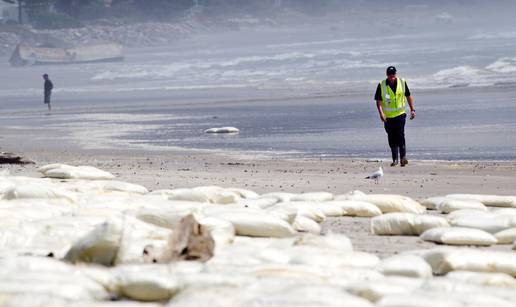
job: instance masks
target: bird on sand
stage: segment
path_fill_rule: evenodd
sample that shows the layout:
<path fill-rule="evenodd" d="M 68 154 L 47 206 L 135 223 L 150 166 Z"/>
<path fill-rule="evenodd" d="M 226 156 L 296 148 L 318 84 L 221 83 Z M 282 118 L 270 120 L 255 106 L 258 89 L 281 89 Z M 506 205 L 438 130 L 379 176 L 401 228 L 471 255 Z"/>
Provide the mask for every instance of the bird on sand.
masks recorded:
<path fill-rule="evenodd" d="M 382 177 L 384 174 L 382 167 L 379 167 L 379 169 L 370 175 L 364 178 L 367 179 L 374 179 L 376 184 L 378 184 L 380 177 Z"/>

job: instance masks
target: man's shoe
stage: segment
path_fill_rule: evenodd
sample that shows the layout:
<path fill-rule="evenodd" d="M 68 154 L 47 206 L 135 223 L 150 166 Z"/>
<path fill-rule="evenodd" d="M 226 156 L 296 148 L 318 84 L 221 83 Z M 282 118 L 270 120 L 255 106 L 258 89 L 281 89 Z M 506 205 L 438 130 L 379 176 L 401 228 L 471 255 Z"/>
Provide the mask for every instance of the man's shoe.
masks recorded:
<path fill-rule="evenodd" d="M 400 166 L 403 167 L 407 165 L 408 164 L 408 160 L 405 158 L 401 159 L 401 161 Z"/>
<path fill-rule="evenodd" d="M 396 164 L 397 166 L 399 162 L 397 161 L 399 160 L 397 160 L 393 161 L 390 165 L 392 167 L 396 166 Z"/>

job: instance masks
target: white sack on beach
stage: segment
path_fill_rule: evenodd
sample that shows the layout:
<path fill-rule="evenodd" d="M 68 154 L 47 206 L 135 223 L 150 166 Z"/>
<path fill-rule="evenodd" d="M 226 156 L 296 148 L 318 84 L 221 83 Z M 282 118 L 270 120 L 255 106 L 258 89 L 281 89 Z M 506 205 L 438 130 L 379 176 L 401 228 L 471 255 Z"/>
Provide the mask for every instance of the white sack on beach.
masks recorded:
<path fill-rule="evenodd" d="M 511 244 L 516 241 L 516 228 L 509 228 L 496 233 L 495 234 L 496 239 L 497 237 L 498 243 L 499 244 Z"/>
<path fill-rule="evenodd" d="M 382 260 L 377 267 L 380 272 L 385 275 L 390 275 L 410 277 L 417 278 L 428 278 L 432 277 L 432 269 L 426 261 L 420 257 L 413 255 L 396 255 Z"/>
<path fill-rule="evenodd" d="M 446 199 L 440 203 L 435 208 L 443 213 L 449 213 L 457 210 L 468 209 L 484 211 L 488 211 L 487 210 L 486 206 L 482 203 L 478 201 L 474 200 L 447 199 Z"/>
<path fill-rule="evenodd" d="M 424 279 L 419 279 L 396 276 L 388 276 L 381 279 L 376 279 L 372 281 L 351 282 L 347 285 L 344 288 L 351 293 L 375 303 L 385 296 L 392 295 L 399 295 L 409 293 L 418 288 L 422 283 Z"/>
<path fill-rule="evenodd" d="M 516 291 L 516 279 L 508 274 L 502 273 L 477 272 L 459 271 L 452 271 L 447 274 L 446 278 L 455 280 L 459 281 L 463 283 L 468 283 L 483 286 L 497 287 L 515 289 Z"/>
<path fill-rule="evenodd" d="M 76 194 L 59 187 L 54 184 L 43 183 L 35 183 L 19 184 L 5 191 L 3 198 L 7 200 L 18 199 L 65 199 L 71 202 L 76 202 L 77 198 Z"/>
<path fill-rule="evenodd" d="M 245 298 L 240 306 L 277 306 L 288 307 L 311 306 L 316 306 L 339 307 L 343 306 L 350 307 L 372 307 L 371 303 L 364 299 L 350 294 L 338 287 L 326 284 L 318 284 L 283 282 L 280 284 L 270 284 L 270 282 L 265 282 L 260 286 L 252 287 L 253 291 L 248 290 Z"/>
<path fill-rule="evenodd" d="M 307 246 L 311 246 L 323 249 L 336 250 L 345 252 L 349 252 L 353 251 L 352 242 L 346 235 L 340 234 L 330 232 L 321 236 L 317 235 L 307 234 L 301 236 L 295 239 L 294 245 L 299 246 L 303 245 Z"/>
<path fill-rule="evenodd" d="M 326 192 L 309 192 L 305 193 L 299 194 L 293 196 L 290 200 L 291 201 L 300 201 L 317 202 L 321 202 L 333 200 L 334 197 L 332 193 Z"/>
<path fill-rule="evenodd" d="M 451 307 L 483 307 L 487 306 L 494 307 L 512 307 L 510 301 L 498 298 L 494 295 L 484 294 L 480 291 L 472 292 L 463 292 L 443 293 L 433 290 L 435 291 L 421 290 L 417 289 L 409 293 L 387 295 L 382 298 L 377 304 L 378 307 Z"/>
<path fill-rule="evenodd" d="M 136 184 L 122 181 L 114 180 L 92 180 L 88 181 L 83 180 L 75 182 L 70 182 L 68 183 L 76 185 L 75 191 L 80 192 L 91 192 L 89 191 L 106 192 L 115 191 L 136 194 L 146 194 L 149 192 L 148 189 L 141 185 Z"/>
<path fill-rule="evenodd" d="M 215 248 L 217 249 L 222 248 L 227 245 L 232 243 L 235 237 L 236 233 L 235 229 L 232 223 L 225 220 L 212 217 L 207 217 L 199 219 L 199 224 L 203 225 L 209 231 L 215 242 Z"/>
<path fill-rule="evenodd" d="M 421 234 L 420 238 L 425 241 L 435 242 L 438 243 L 452 245 L 468 245 L 489 246 L 497 243 L 497 239 L 492 235 L 484 231 L 477 229 L 458 227 L 445 227 L 443 228 L 436 228 L 430 229 Z"/>
<path fill-rule="evenodd" d="M 516 278 L 516 259 L 513 252 L 504 252 L 483 250 L 468 248 L 463 248 L 440 247 L 428 250 L 423 250 L 419 253 L 431 266 L 435 275 L 443 275 L 453 271 L 491 272 L 500 273 L 505 273 Z"/>
<path fill-rule="evenodd" d="M 152 246 L 154 251 L 166 249 L 169 240 L 172 235 L 172 230 L 147 223 L 130 216 L 124 216 L 124 226 L 119 246 L 114 262 L 115 265 L 131 263 L 144 263 L 145 261 L 143 252 L 146 246 Z"/>
<path fill-rule="evenodd" d="M 216 128 L 210 128 L 203 131 L 206 133 L 239 133 L 239 129 L 234 127 L 214 127 Z"/>
<path fill-rule="evenodd" d="M 226 284 L 224 285 L 213 285 L 204 287 L 200 289 L 196 287 L 190 287 L 183 289 L 169 301 L 166 307 L 229 307 L 242 306 L 241 302 L 243 294 L 243 288 L 235 285 Z"/>
<path fill-rule="evenodd" d="M 465 199 L 471 199 L 476 200 L 482 202 L 485 206 L 500 207 L 509 207 L 516 208 L 516 196 L 501 196 L 495 195 L 473 194 L 451 194 L 446 197 Z"/>
<path fill-rule="evenodd" d="M 168 300 L 174 296 L 180 289 L 181 285 L 175 276 L 171 274 L 167 276 L 160 274 L 150 274 L 143 270 L 135 270 L 133 271 L 127 270 L 118 274 L 117 279 L 117 288 L 119 288 L 122 295 L 130 299 L 144 301 L 163 301 Z"/>
<path fill-rule="evenodd" d="M 241 188 L 228 188 L 224 190 L 235 193 L 239 196 L 244 199 L 255 199 L 259 197 L 259 194 L 253 191 Z"/>
<path fill-rule="evenodd" d="M 216 186 L 201 186 L 192 188 L 192 191 L 197 191 L 207 194 L 209 202 L 217 204 L 231 204 L 236 203 L 242 199 L 239 192 L 229 190 Z"/>
<path fill-rule="evenodd" d="M 437 210 L 437 207 L 444 201 L 450 199 L 443 196 L 435 196 L 437 197 L 432 197 L 424 199 L 421 203 L 422 206 L 429 210 Z"/>
<path fill-rule="evenodd" d="M 85 217 L 75 216 L 63 216 L 24 222 L 18 224 L 11 227 L 5 227 L 5 221 L 2 221 L 3 225 L 0 230 L 0 251 L 11 252 L 18 254 L 26 254 L 46 256 L 51 255 L 59 259 L 63 258 L 74 242 L 88 233 L 97 225 L 105 221 L 104 218 Z"/>
<path fill-rule="evenodd" d="M 0 258 L 0 265 L 2 269 L 0 273 L 0 296 L 7 295 L 46 295 L 69 300 L 105 300 L 109 298 L 109 295 L 103 286 L 82 272 L 82 269 L 67 264 L 54 258 L 42 257 L 20 256 L 16 257 Z"/>
<path fill-rule="evenodd" d="M 439 227 L 448 227 L 449 225 L 446 219 L 440 217 L 428 215 L 420 215 L 411 213 L 399 212 L 392 213 L 389 213 L 371 218 L 371 233 L 378 235 L 418 235 L 429 229 Z"/>
<path fill-rule="evenodd" d="M 298 194 L 296 194 L 285 192 L 271 192 L 273 193 L 268 193 L 260 195 L 260 198 L 272 198 L 277 199 L 278 202 L 287 202 L 291 201 L 292 198 Z"/>
<path fill-rule="evenodd" d="M 381 210 L 378 207 L 371 203 L 362 201 L 344 200 L 337 200 L 333 201 L 325 202 L 326 205 L 333 205 L 337 206 L 341 208 L 345 211 L 344 215 L 348 216 L 365 217 L 372 217 L 377 216 L 382 214 Z"/>
<path fill-rule="evenodd" d="M 122 219 L 114 218 L 98 226 L 92 231 L 85 236 L 76 241 L 65 256 L 64 260 L 74 263 L 95 263 L 109 266 L 113 264 L 120 246 L 122 238 L 124 223 Z"/>
<path fill-rule="evenodd" d="M 306 202 L 281 202 L 272 207 L 268 208 L 267 212 L 268 211 L 283 210 L 289 214 L 289 215 L 293 214 L 296 216 L 300 215 L 313 220 L 318 223 L 323 222 L 326 218 L 326 216 L 322 210 L 318 207 Z"/>
<path fill-rule="evenodd" d="M 257 237 L 289 237 L 295 235 L 295 230 L 286 222 L 278 218 L 266 213 L 257 214 L 256 212 L 251 212 L 247 213 L 242 211 L 234 212 L 227 210 L 214 213 L 211 216 L 225 220 L 233 224 L 237 235 Z"/>
<path fill-rule="evenodd" d="M 161 190 L 157 190 L 148 194 L 151 195 L 160 195 L 165 197 L 170 200 L 175 200 L 195 202 L 202 203 L 210 203 L 209 195 L 201 191 L 195 191 L 191 189 L 183 188 L 179 189 L 167 190 L 168 189 Z"/>
<path fill-rule="evenodd" d="M 299 232 L 305 232 L 313 234 L 320 234 L 321 232 L 321 226 L 316 222 L 314 220 L 301 215 L 297 215 L 293 223 L 292 224 L 293 229 Z"/>
<path fill-rule="evenodd" d="M 455 227 L 464 227 L 478 229 L 485 231 L 492 234 L 495 234 L 503 230 L 511 228 L 515 221 L 515 217 L 492 214 L 484 216 L 480 215 L 475 215 L 465 216 L 454 218 L 449 220 L 450 224 Z"/>
<path fill-rule="evenodd" d="M 113 179 L 116 177 L 110 173 L 91 166 L 74 166 L 58 164 L 52 164 L 50 165 L 44 166 L 38 169 L 45 177 L 61 179 L 74 179 L 97 180 L 106 180 Z"/>
<path fill-rule="evenodd" d="M 406 196 L 390 194 L 353 194 L 348 197 L 348 200 L 363 201 L 371 203 L 377 206 L 383 213 L 396 212 L 407 212 L 412 213 L 421 214 L 425 212 L 426 208 L 421 205 L 416 201 Z"/>
<path fill-rule="evenodd" d="M 273 206 L 279 201 L 275 198 L 258 198 L 254 199 L 243 199 L 236 204 L 240 204 L 244 206 L 254 207 L 254 208 L 258 207 L 262 209 L 265 209 Z"/>

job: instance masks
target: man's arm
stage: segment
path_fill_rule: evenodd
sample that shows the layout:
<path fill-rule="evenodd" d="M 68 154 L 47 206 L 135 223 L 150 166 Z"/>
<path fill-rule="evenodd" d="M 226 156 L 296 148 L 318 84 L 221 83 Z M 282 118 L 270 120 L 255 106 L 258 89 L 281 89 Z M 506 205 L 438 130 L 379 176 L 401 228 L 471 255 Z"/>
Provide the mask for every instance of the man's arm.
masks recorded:
<path fill-rule="evenodd" d="M 414 106 L 414 101 L 412 97 L 413 96 L 407 96 L 407 101 L 409 105 L 411 111 L 410 114 L 410 119 L 414 119 L 416 116 L 416 114 Z"/>
<path fill-rule="evenodd" d="M 376 100 L 376 103 L 380 118 L 382 122 L 386 122 L 386 117 L 384 113 L 381 104 L 382 106 L 382 101 L 380 100 Z"/>

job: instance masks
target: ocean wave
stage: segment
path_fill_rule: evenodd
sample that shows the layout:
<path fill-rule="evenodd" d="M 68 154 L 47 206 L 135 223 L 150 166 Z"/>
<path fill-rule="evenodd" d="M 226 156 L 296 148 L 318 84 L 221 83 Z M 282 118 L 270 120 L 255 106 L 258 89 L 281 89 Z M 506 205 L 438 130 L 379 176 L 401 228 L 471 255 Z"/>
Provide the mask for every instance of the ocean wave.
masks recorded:
<path fill-rule="evenodd" d="M 496 72 L 501 73 L 509 73 L 516 72 L 516 58 L 512 58 L 507 57 L 503 58 L 502 58 L 487 66 L 486 65 L 486 69 Z"/>
<path fill-rule="evenodd" d="M 468 38 L 468 39 L 473 40 L 479 40 L 498 39 L 515 39 L 516 37 L 516 32 L 504 32 L 500 33 L 489 33 L 476 34 L 469 37 Z"/>

